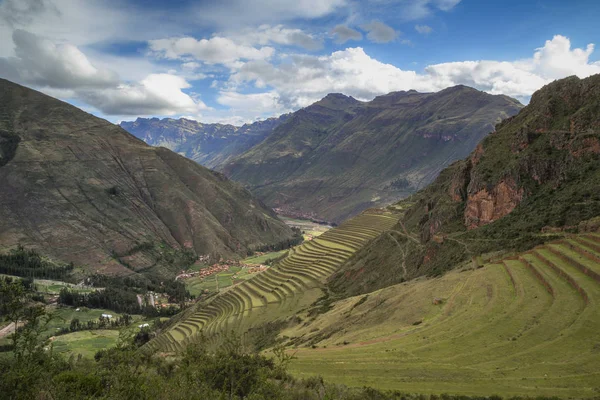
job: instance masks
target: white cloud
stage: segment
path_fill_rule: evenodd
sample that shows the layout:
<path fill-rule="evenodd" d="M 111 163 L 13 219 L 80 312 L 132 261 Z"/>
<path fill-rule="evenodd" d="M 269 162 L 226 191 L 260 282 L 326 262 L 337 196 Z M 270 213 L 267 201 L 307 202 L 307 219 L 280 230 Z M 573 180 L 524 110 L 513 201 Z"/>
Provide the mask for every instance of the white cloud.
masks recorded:
<path fill-rule="evenodd" d="M 117 84 L 118 80 L 117 74 L 113 70 L 96 68 L 78 48 L 69 44 L 56 45 L 50 41 L 28 32 L 21 30 L 15 30 L 12 36 L 15 47 L 15 57 L 0 59 L 0 65 L 11 74 L 13 79 L 37 85 L 63 89 L 82 87 L 105 87 Z"/>
<path fill-rule="evenodd" d="M 516 97 L 526 102 L 533 92 L 553 80 L 574 74 L 583 77 L 600 72 L 600 62 L 590 63 L 589 58 L 594 46 L 589 46 L 585 49 L 571 49 L 569 39 L 562 36 L 556 36 L 527 59 L 510 62 L 490 61 L 469 61 L 446 63 L 427 66 L 422 73 L 400 69 L 390 64 L 383 63 L 367 55 L 362 48 L 351 48 L 322 56 L 295 55 L 286 62 L 274 65 L 263 60 L 248 62 L 232 74 L 230 81 L 233 86 L 251 82 L 257 87 L 267 87 L 279 94 L 279 103 L 291 108 L 304 107 L 331 92 L 341 92 L 362 100 L 369 100 L 378 95 L 400 90 L 436 91 L 459 84 L 465 84 L 493 94 L 504 94 Z"/>
<path fill-rule="evenodd" d="M 426 35 L 432 32 L 433 30 L 430 26 L 426 25 L 415 25 L 415 30 L 419 33 L 425 35 Z"/>
<path fill-rule="evenodd" d="M 589 63 L 589 58 L 594 50 L 594 44 L 588 44 L 585 50 L 576 48 L 570 51 L 571 44 L 569 39 L 561 35 L 557 35 L 551 40 L 547 40 L 542 48 L 537 49 L 531 63 L 533 70 L 545 77 L 555 79 L 573 74 L 580 76 L 588 76 L 594 74 L 600 73 L 600 62 Z"/>
<path fill-rule="evenodd" d="M 327 16 L 345 7 L 350 4 L 350 0 L 224 0 L 211 2 L 197 2 L 195 18 L 201 22 L 228 28 L 232 26 L 254 26 L 264 23 L 277 23 L 299 19 L 312 19 Z"/>
<path fill-rule="evenodd" d="M 389 26 L 380 21 L 374 20 L 369 23 L 361 25 L 361 29 L 365 30 L 367 32 L 367 38 L 373 42 L 378 43 L 385 43 L 390 42 L 394 40 L 398 37 L 399 33 Z"/>
<path fill-rule="evenodd" d="M 242 113 L 251 116 L 270 114 L 280 114 L 286 111 L 285 107 L 280 103 L 279 94 L 273 91 L 269 92 L 260 93 L 244 94 L 232 91 L 221 91 L 217 99 L 217 103 L 230 107 L 233 112 Z"/>
<path fill-rule="evenodd" d="M 400 17 L 405 20 L 416 20 L 425 18 L 431 15 L 437 10 L 448 12 L 461 2 L 461 0 L 410 0 L 408 1 L 402 1 L 398 2 L 402 8 Z"/>
<path fill-rule="evenodd" d="M 258 49 L 251 46 L 241 45 L 228 38 L 215 36 L 209 39 L 203 39 L 197 40 L 191 37 L 160 39 L 149 41 L 149 46 L 151 51 L 159 55 L 169 59 L 179 59 L 185 56 L 191 56 L 200 61 L 211 64 L 228 64 L 240 60 L 251 60 L 266 59 L 272 56 L 274 52 L 273 47 L 263 47 Z"/>
<path fill-rule="evenodd" d="M 323 47 L 322 40 L 297 28 L 286 28 L 282 25 L 271 26 L 264 24 L 257 28 L 249 29 L 243 29 L 230 35 L 222 34 L 239 44 L 250 46 L 276 44 L 290 46 L 297 46 L 302 47 L 308 50 L 317 50 Z"/>
<path fill-rule="evenodd" d="M 188 13 L 182 13 L 176 20 L 164 18 L 164 14 L 143 6 L 137 6 L 126 0 L 119 1 L 109 0 L 87 0 L 83 1 L 63 0 L 1 0 L 0 5 L 0 38 L 9 38 L 15 29 L 22 29 L 50 40 L 55 43 L 68 43 L 79 48 L 98 43 L 107 43 L 121 41 L 140 41 L 155 37 L 168 37 L 195 23 Z M 0 58 L 14 55 L 11 40 L 0 40 Z"/>
<path fill-rule="evenodd" d="M 56 44 L 47 39 L 22 30 L 15 30 L 13 36 L 15 57 L 0 58 L 0 72 L 3 77 L 22 83 L 32 85 L 52 96 L 71 99 L 80 99 L 109 115 L 171 115 L 187 112 L 196 112 L 207 108 L 205 104 L 182 91 L 190 87 L 189 83 L 183 77 L 170 74 L 153 73 L 148 75 L 139 82 L 124 82 L 113 70 L 96 67 L 76 46 L 68 44 Z"/>
<path fill-rule="evenodd" d="M 208 107 L 202 102 L 181 91 L 190 87 L 189 83 L 181 77 L 168 74 L 151 74 L 138 84 L 122 84 L 117 87 L 92 91 L 81 91 L 78 96 L 89 104 L 95 107 L 104 113 L 110 115 L 172 115 L 186 113 L 196 113 Z"/>
<path fill-rule="evenodd" d="M 334 35 L 336 43 L 341 44 L 346 42 L 349 40 L 361 40 L 363 36 L 360 32 L 347 26 L 343 25 L 337 25 L 332 29 L 331 33 Z"/>
<path fill-rule="evenodd" d="M 317 100 L 330 92 L 340 92 L 362 99 L 370 99 L 379 94 L 411 86 L 415 81 L 417 74 L 413 71 L 403 71 L 392 65 L 382 63 L 368 56 L 362 48 L 350 48 L 343 51 L 338 51 L 326 56 L 314 56 L 298 55 L 291 57 L 291 62 L 275 66 L 264 61 L 248 62 L 236 73 L 230 78 L 234 83 L 253 82 L 259 87 L 269 86 L 275 89 L 280 95 L 280 102 L 291 108 L 303 107 Z"/>

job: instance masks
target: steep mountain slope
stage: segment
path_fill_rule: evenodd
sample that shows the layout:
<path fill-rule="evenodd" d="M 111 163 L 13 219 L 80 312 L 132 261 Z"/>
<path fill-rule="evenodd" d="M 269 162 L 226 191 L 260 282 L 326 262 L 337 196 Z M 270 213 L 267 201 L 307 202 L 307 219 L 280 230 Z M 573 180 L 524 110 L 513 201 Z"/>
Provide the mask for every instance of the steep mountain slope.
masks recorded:
<path fill-rule="evenodd" d="M 441 173 L 438 179 L 427 188 L 393 207 L 405 214 L 394 229 L 378 238 L 361 251 L 330 280 L 330 288 L 341 296 L 364 293 L 422 275 L 437 275 L 464 260 L 490 252 L 512 250 L 526 250 L 551 239 L 555 233 L 594 230 L 600 226 L 600 74 L 582 80 L 572 77 L 549 84 L 534 94 L 529 105 L 516 116 L 502 122 L 496 128 L 496 132 L 486 138 L 467 159 L 455 163 Z M 478 265 L 482 260 L 475 258 L 473 262 Z"/>
<path fill-rule="evenodd" d="M 286 114 L 279 117 L 256 122 L 239 127 L 226 124 L 206 124 L 183 118 L 177 120 L 169 118 L 162 119 L 154 118 L 148 119 L 138 117 L 135 121 L 119 123 L 121 127 L 152 146 L 159 146 L 168 148 L 209 168 L 213 168 L 226 162 L 232 158 L 243 153 L 266 138 L 273 130 L 287 119 L 290 115 Z"/>
<path fill-rule="evenodd" d="M 239 185 L 226 178 L 164 148 L 153 148 L 113 124 L 90 115 L 70 105 L 8 81 L 0 79 L 0 223 L 0 248 L 12 247 L 19 243 L 64 261 L 71 261 L 91 272 L 122 274 L 161 268 L 161 259 L 171 257 L 173 252 L 186 250 L 201 255 L 230 257 L 254 247 L 286 240 L 292 236 L 291 230 L 270 210 Z"/>
<path fill-rule="evenodd" d="M 366 104 L 340 94 L 331 94 L 320 101 L 295 113 L 264 141 L 220 168 L 229 177 L 243 183 L 268 204 L 288 214 L 302 214 L 316 218 L 339 222 L 367 208 L 392 202 L 404 197 L 431 182 L 443 168 L 453 161 L 468 155 L 485 135 L 492 131 L 495 123 L 518 112 L 521 106 L 516 100 L 503 96 L 494 96 L 463 86 L 457 86 L 437 93 L 397 92 L 378 97 Z"/>

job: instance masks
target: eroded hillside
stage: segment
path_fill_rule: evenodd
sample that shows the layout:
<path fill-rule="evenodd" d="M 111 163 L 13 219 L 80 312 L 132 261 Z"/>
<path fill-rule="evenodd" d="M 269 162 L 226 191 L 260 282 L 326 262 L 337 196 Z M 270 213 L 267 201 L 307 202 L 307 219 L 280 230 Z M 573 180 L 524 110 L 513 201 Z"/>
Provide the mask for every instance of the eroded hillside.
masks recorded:
<path fill-rule="evenodd" d="M 169 256 L 171 250 L 215 257 L 231 257 L 256 247 L 289 239 L 293 233 L 274 213 L 238 184 L 164 148 L 152 148 L 115 125 L 95 117 L 65 103 L 5 80 L 0 80 L 0 240 L 0 248 L 9 248 L 21 244 L 62 261 L 73 262 L 89 273 L 129 274 L 133 271 L 160 271 L 163 260 Z"/>

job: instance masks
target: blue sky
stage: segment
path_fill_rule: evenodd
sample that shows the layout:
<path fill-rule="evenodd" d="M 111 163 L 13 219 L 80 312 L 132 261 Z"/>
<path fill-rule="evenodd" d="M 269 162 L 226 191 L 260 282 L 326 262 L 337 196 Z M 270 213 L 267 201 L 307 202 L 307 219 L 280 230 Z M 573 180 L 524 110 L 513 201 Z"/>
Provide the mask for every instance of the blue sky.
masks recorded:
<path fill-rule="evenodd" d="M 600 8 L 599 1 L 433 0 L 268 0 L 175 1 L 107 0 L 0 0 L 0 37 L 8 39 L 0 41 L 0 76 L 40 90 L 114 122 L 134 119 L 139 116 L 178 117 L 183 116 L 206 122 L 225 122 L 238 124 L 295 110 L 319 99 L 330 92 L 341 92 L 364 101 L 395 90 L 435 91 L 458 84 L 465 84 L 495 94 L 506 94 L 526 103 L 534 91 L 553 80 L 572 75 L 583 77 L 600 72 L 600 58 L 593 45 L 600 42 L 600 31 L 597 27 Z"/>

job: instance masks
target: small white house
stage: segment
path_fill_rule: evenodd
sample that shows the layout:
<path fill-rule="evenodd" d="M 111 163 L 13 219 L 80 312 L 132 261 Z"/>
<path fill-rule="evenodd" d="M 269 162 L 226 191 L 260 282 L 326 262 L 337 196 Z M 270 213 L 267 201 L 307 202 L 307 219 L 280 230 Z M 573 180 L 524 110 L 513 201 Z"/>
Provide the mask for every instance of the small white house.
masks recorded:
<path fill-rule="evenodd" d="M 110 314 L 104 314 L 103 312 L 102 317 L 105 318 L 111 319 L 112 317 L 112 315 Z"/>
<path fill-rule="evenodd" d="M 140 330 L 142 328 L 149 327 L 149 324 L 147 323 L 146 323 L 139 325 Z"/>

